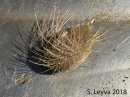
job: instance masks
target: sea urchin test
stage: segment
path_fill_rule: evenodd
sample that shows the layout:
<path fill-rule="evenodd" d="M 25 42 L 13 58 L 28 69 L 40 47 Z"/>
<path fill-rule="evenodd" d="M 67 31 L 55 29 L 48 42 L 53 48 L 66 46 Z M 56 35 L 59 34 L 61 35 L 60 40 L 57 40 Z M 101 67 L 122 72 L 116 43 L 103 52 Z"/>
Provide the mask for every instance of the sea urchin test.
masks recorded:
<path fill-rule="evenodd" d="M 45 19 L 47 18 L 44 18 L 42 26 L 38 21 L 36 16 L 37 23 L 37 27 L 36 32 L 40 37 L 40 47 L 36 44 L 34 44 L 34 48 L 35 48 L 37 52 L 33 52 L 39 56 L 38 58 L 35 58 L 41 61 L 38 63 L 31 61 L 32 62 L 39 65 L 42 65 L 51 69 L 51 70 L 58 71 L 68 71 L 73 69 L 77 67 L 82 63 L 83 63 L 92 51 L 91 47 L 93 43 L 94 43 L 101 40 L 101 37 L 105 35 L 108 31 L 104 32 L 103 34 L 99 34 L 99 32 L 102 30 L 100 29 L 94 34 L 92 34 L 89 24 L 85 24 L 76 26 L 75 27 L 72 21 L 72 26 L 69 28 L 64 28 L 64 26 L 70 18 L 67 10 L 62 16 L 58 11 L 57 18 L 55 15 L 55 10 L 53 16 L 50 16 L 49 20 Z"/>

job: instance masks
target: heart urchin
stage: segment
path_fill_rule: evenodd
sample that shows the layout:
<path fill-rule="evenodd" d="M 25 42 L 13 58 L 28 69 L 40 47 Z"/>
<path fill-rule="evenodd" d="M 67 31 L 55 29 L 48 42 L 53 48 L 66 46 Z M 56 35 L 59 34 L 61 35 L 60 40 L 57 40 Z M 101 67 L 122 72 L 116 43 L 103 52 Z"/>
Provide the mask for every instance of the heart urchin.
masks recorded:
<path fill-rule="evenodd" d="M 67 10 L 62 16 L 58 11 L 57 17 L 55 17 L 55 12 L 54 10 L 54 14 L 50 16 L 49 20 L 48 20 L 45 18 L 42 25 L 38 22 L 37 17 L 36 18 L 37 22 L 37 26 L 36 33 L 37 34 L 40 36 L 40 48 L 37 43 L 38 42 L 35 42 L 34 47 L 36 50 L 34 53 L 38 55 L 40 57 L 34 57 L 40 61 L 39 63 L 38 63 L 31 61 L 32 62 L 39 65 L 42 65 L 51 69 L 51 70 L 58 71 L 68 71 L 73 69 L 79 66 L 89 55 L 92 52 L 91 47 L 93 43 L 99 41 L 101 37 L 105 35 L 108 31 L 102 34 L 99 34 L 100 30 L 100 29 L 94 34 L 92 34 L 89 24 L 80 25 L 80 23 L 78 26 L 74 26 L 72 22 L 72 24 L 71 28 L 67 28 L 67 29 L 64 28 L 64 24 L 70 19 Z"/>

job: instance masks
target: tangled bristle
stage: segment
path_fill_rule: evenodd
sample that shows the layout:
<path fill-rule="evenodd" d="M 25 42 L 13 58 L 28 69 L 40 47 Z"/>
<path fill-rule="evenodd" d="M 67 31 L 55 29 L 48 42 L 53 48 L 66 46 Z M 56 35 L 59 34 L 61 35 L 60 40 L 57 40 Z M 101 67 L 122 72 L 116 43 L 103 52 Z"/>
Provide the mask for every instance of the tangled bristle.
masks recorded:
<path fill-rule="evenodd" d="M 41 62 L 39 63 L 32 62 L 39 65 L 42 65 L 51 69 L 51 70 L 58 71 L 68 71 L 73 69 L 79 66 L 89 55 L 92 52 L 91 47 L 94 42 L 99 41 L 100 41 L 100 38 L 105 35 L 108 31 L 100 35 L 99 33 L 101 29 L 100 29 L 94 34 L 92 34 L 89 24 L 80 25 L 76 26 L 72 23 L 72 27 L 70 28 L 65 29 L 64 26 L 66 23 L 70 18 L 68 13 L 70 12 L 68 11 L 67 11 L 62 15 L 61 16 L 59 11 L 57 17 L 55 17 L 55 9 L 53 16 L 51 15 L 47 23 L 46 17 L 43 21 L 43 23 L 41 26 L 37 19 L 37 17 L 36 16 L 37 26 L 38 26 L 36 31 L 41 38 L 40 40 L 41 42 L 41 47 L 39 48 L 40 47 L 36 44 L 35 43 L 34 48 L 39 52 L 36 52 L 32 51 L 40 57 L 38 58 L 35 57 L 35 59 L 37 59 Z M 52 17 L 52 21 L 51 19 Z"/>

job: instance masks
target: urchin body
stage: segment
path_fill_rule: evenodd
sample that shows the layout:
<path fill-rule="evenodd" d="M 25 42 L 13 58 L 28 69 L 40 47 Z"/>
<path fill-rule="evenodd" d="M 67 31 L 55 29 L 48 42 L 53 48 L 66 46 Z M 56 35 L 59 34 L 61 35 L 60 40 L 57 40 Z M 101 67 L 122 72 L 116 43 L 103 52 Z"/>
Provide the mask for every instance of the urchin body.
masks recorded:
<path fill-rule="evenodd" d="M 93 35 L 90 30 L 89 25 L 83 25 L 79 27 L 80 26 L 78 26 L 73 29 L 71 27 L 69 30 L 65 30 L 63 34 L 63 35 L 62 35 L 56 39 L 53 43 L 55 46 L 54 48 L 52 45 L 51 51 L 52 53 L 57 55 L 58 56 L 60 57 L 54 57 L 52 56 L 49 63 L 54 64 L 52 65 L 51 66 L 52 70 L 61 71 L 68 71 L 73 69 L 79 66 L 88 56 L 91 52 L 91 46 L 93 43 L 94 42 L 90 39 L 94 36 Z M 55 49 L 55 47 L 57 47 L 60 50 Z M 51 59 L 56 59 L 54 60 L 50 61 L 52 60 Z M 64 35 L 65 32 L 66 35 Z"/>
<path fill-rule="evenodd" d="M 68 71 L 73 69 L 79 66 L 89 55 L 92 52 L 91 47 L 94 42 L 99 41 L 101 37 L 105 35 L 108 31 L 102 34 L 99 34 L 100 30 L 100 29 L 94 34 L 92 34 L 89 24 L 80 25 L 76 26 L 72 25 L 72 27 L 67 29 L 63 29 L 63 25 L 65 24 L 68 19 L 65 17 L 67 17 L 66 12 L 62 17 L 60 16 L 55 19 L 53 16 L 51 27 L 50 29 L 46 27 L 48 27 L 45 23 L 41 26 L 46 29 L 46 31 L 42 31 L 39 26 L 38 22 L 37 20 L 38 29 L 37 33 L 41 36 L 41 48 L 38 48 L 36 45 L 35 48 L 41 53 L 37 54 L 40 58 L 38 59 L 43 63 L 37 63 L 35 64 L 42 65 L 51 69 L 51 70 L 58 71 Z M 46 37 L 44 37 L 45 32 L 47 33 Z M 48 35 L 48 33 L 51 33 L 51 35 Z M 44 64 L 45 62 L 46 64 L 46 65 Z M 54 15 L 55 17 L 55 14 Z"/>

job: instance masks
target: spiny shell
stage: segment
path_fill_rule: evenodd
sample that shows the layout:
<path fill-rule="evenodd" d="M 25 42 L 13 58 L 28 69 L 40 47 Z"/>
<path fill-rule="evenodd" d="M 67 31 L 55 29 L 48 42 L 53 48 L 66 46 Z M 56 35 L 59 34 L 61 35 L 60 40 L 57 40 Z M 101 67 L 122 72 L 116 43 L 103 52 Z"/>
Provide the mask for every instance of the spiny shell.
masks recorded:
<path fill-rule="evenodd" d="M 42 63 L 37 63 L 38 65 L 42 65 L 47 67 L 55 71 L 68 71 L 73 69 L 77 67 L 88 57 L 91 52 L 91 47 L 94 42 L 99 41 L 101 37 L 107 33 L 108 31 L 100 35 L 99 34 L 100 29 L 94 34 L 92 34 L 89 24 L 87 24 L 76 26 L 72 25 L 72 27 L 71 28 L 63 29 L 64 22 L 66 23 L 67 12 L 62 16 L 66 16 L 61 18 L 61 16 L 57 17 L 56 20 L 53 16 L 51 27 L 50 29 L 46 27 L 45 21 L 42 27 L 47 29 L 45 30 L 47 31 L 42 31 L 39 26 L 37 33 L 41 36 L 41 48 L 38 48 L 36 45 L 35 47 L 40 53 L 38 54 Z M 45 32 L 47 33 L 46 37 L 44 37 Z M 51 35 L 47 34 L 49 33 L 53 33 Z M 38 27 L 39 25 L 37 20 Z M 43 63 L 47 63 L 46 65 Z"/>

